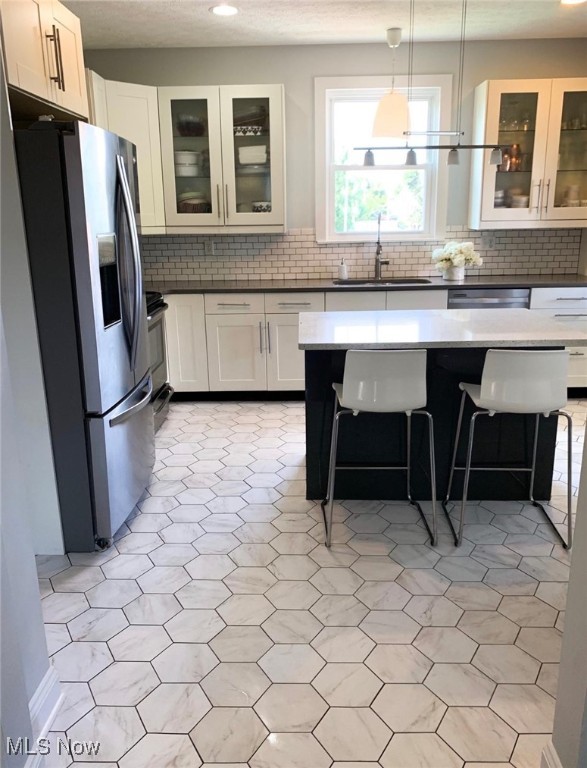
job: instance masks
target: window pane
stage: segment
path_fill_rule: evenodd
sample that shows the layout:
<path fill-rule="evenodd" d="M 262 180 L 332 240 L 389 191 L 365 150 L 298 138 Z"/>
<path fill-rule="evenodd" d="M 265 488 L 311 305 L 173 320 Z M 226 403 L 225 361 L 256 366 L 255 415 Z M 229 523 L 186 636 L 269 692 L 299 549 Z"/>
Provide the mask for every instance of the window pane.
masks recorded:
<path fill-rule="evenodd" d="M 422 232 L 424 228 L 425 171 L 420 169 L 390 170 L 378 170 L 374 167 L 363 170 L 336 170 L 335 175 L 335 209 L 334 213 L 336 233 L 374 233 L 377 229 L 377 218 L 381 212 L 381 230 L 386 233 L 405 232 Z"/>
<path fill-rule="evenodd" d="M 376 165 L 393 165 L 402 164 L 405 159 L 405 147 L 407 142 L 414 146 L 425 145 L 428 141 L 426 137 L 396 138 L 372 138 L 372 130 L 379 97 L 370 99 L 360 99 L 336 100 L 333 104 L 332 120 L 333 138 L 333 164 L 338 165 L 363 165 L 364 151 L 357 151 L 353 148 L 359 146 L 376 148 L 382 146 L 398 146 L 398 151 L 377 151 L 375 155 Z M 428 127 L 429 105 L 427 100 L 415 99 L 409 103 L 410 127 L 411 131 L 426 131 Z M 417 159 L 421 163 L 429 162 L 426 151 L 420 151 Z"/>

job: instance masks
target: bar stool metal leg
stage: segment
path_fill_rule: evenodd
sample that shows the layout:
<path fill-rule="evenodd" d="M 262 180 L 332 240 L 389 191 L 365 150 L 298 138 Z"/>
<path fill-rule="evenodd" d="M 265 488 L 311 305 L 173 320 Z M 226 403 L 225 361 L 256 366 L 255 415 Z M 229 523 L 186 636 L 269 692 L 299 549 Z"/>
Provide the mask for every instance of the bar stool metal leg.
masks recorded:
<path fill-rule="evenodd" d="M 442 507 L 456 546 L 459 540 L 447 507 L 450 497 L 454 475 L 457 455 L 461 432 L 466 397 L 467 393 L 463 390 L 461 399 L 457 424 L 456 432 L 448 484 L 445 498 L 442 503 Z"/>
<path fill-rule="evenodd" d="M 433 417 L 428 411 L 424 410 L 413 411 L 414 414 L 420 414 L 426 416 L 428 421 L 429 452 L 430 468 L 431 503 L 432 511 L 432 527 L 431 529 L 419 503 L 411 498 L 411 494 L 407 497 L 412 505 L 416 506 L 421 516 L 427 531 L 430 537 L 431 545 L 435 546 L 437 542 L 436 500 L 436 475 L 435 460 L 434 437 Z M 408 468 L 410 465 L 410 457 L 408 454 Z"/>
<path fill-rule="evenodd" d="M 406 472 L 407 494 L 407 498 L 410 504 L 414 504 L 411 491 L 411 439 L 412 427 L 411 412 L 406 412 Z"/>
<path fill-rule="evenodd" d="M 409 503 L 417 509 L 428 533 L 432 546 L 436 545 L 436 512 L 435 463 L 434 444 L 433 423 L 431 414 L 427 411 L 423 410 L 415 410 L 411 412 L 406 412 L 407 423 L 406 436 L 406 451 L 407 453 L 405 469 L 407 473 L 407 498 Z M 431 488 L 432 508 L 433 524 L 431 530 L 426 517 L 419 502 L 413 498 L 411 488 L 411 445 L 412 423 L 411 418 L 412 414 L 423 415 L 428 418 L 429 428 L 430 461 L 431 479 Z"/>
<path fill-rule="evenodd" d="M 567 421 L 567 445 L 568 449 L 567 464 L 567 540 L 566 542 L 560 532 L 553 522 L 543 505 L 534 499 L 534 483 L 537 454 L 537 448 L 540 414 L 536 414 L 536 421 L 530 483 L 529 499 L 534 506 L 541 510 L 547 522 L 555 534 L 564 549 L 571 549 L 573 533 L 572 532 L 572 419 L 570 415 L 563 411 L 556 411 L 549 415 L 564 416 Z"/>
<path fill-rule="evenodd" d="M 473 449 L 475 424 L 478 416 L 487 414 L 487 411 L 476 411 L 471 417 L 469 429 L 469 435 L 463 487 L 459 525 L 457 543 L 458 547 L 462 542 L 462 537 L 466 504 L 467 500 L 469 480 L 470 476 L 472 455 Z"/>
<path fill-rule="evenodd" d="M 339 421 L 342 411 L 338 411 L 334 416 L 332 428 L 331 446 L 330 450 L 329 469 L 327 489 L 327 497 L 322 503 L 325 525 L 325 543 L 327 547 L 331 546 L 332 527 L 334 498 L 334 490 L 336 467 L 337 444 L 338 440 Z M 328 507 L 326 511 L 326 504 Z"/>

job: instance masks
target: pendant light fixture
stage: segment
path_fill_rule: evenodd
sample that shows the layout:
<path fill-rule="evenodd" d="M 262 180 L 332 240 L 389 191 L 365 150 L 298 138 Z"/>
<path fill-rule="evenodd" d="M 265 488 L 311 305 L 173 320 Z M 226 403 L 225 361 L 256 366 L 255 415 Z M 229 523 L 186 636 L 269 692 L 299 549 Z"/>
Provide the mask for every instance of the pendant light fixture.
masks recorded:
<path fill-rule="evenodd" d="M 408 97 L 395 91 L 395 53 L 401 42 L 402 32 L 401 28 L 389 28 L 386 33 L 388 46 L 392 49 L 392 83 L 391 90 L 381 98 L 378 104 L 372 131 L 373 137 L 384 137 L 389 138 L 402 137 L 409 128 Z"/>
<path fill-rule="evenodd" d="M 406 142 L 406 147 L 375 147 L 381 150 L 407 150 L 405 166 L 417 166 L 417 159 L 416 150 L 448 150 L 447 164 L 451 166 L 460 165 L 459 150 L 464 149 L 491 149 L 489 161 L 490 165 L 499 165 L 502 161 L 502 147 L 497 144 L 461 144 L 460 137 L 464 135 L 462 128 L 462 113 L 464 70 L 466 24 L 467 14 L 467 0 L 462 0 L 459 51 L 457 98 L 456 130 L 423 131 L 413 132 L 408 129 L 403 131 L 403 136 L 451 136 L 458 137 L 457 143 L 447 144 L 436 144 L 413 147 Z M 408 88 L 407 105 L 411 101 L 412 91 L 415 0 L 410 0 L 410 5 L 408 55 Z M 364 166 L 375 166 L 374 147 L 355 147 L 354 150 L 365 150 Z M 394 50 L 398 46 L 401 39 L 401 30 L 389 29 L 388 34 L 388 43 Z M 391 32 L 399 32 L 399 38 L 391 35 L 391 40 L 399 39 L 394 46 L 390 41 Z M 393 136 L 397 134 L 383 133 L 375 133 L 375 128 L 372 136 Z M 392 94 L 387 94 L 380 103 L 386 98 Z"/>

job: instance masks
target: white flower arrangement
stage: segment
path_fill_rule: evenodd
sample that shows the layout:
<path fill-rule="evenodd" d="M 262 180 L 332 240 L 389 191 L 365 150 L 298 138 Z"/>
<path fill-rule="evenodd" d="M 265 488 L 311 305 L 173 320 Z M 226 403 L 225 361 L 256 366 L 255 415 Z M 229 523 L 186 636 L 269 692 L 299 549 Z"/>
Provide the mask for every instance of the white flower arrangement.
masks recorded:
<path fill-rule="evenodd" d="M 432 260 L 439 271 L 445 271 L 451 267 L 479 266 L 483 264 L 482 259 L 475 250 L 472 242 L 459 242 L 452 241 L 447 243 L 441 248 L 435 249 L 432 254 Z"/>

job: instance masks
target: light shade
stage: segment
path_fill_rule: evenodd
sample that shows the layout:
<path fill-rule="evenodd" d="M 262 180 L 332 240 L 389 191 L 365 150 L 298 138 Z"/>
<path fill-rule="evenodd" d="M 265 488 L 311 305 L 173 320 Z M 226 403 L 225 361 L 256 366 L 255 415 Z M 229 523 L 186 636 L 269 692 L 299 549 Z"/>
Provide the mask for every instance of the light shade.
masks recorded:
<path fill-rule="evenodd" d="M 374 155 L 371 149 L 369 149 L 365 152 L 364 161 L 364 166 L 374 166 L 375 162 Z"/>
<path fill-rule="evenodd" d="M 225 3 L 223 3 L 218 5 L 214 6 L 209 9 L 213 14 L 223 16 L 230 16 L 238 14 L 238 9 L 235 7 Z"/>
<path fill-rule="evenodd" d="M 447 165 L 452 166 L 459 165 L 459 154 L 457 148 L 452 148 L 448 154 L 447 161 Z"/>
<path fill-rule="evenodd" d="M 561 0 L 561 4 L 564 5 L 576 5 L 581 4 L 587 1 L 587 0 Z"/>
<path fill-rule="evenodd" d="M 497 147 L 492 150 L 490 156 L 490 165 L 499 165 L 503 162 L 502 150 Z"/>
<path fill-rule="evenodd" d="M 403 138 L 404 132 L 409 131 L 409 122 L 408 101 L 407 96 L 394 91 L 390 91 L 381 98 L 378 105 L 374 121 L 372 132 L 373 137 Z"/>
<path fill-rule="evenodd" d="M 407 166 L 416 166 L 417 164 L 417 158 L 416 153 L 414 149 L 409 149 L 407 153 L 405 164 Z"/>

